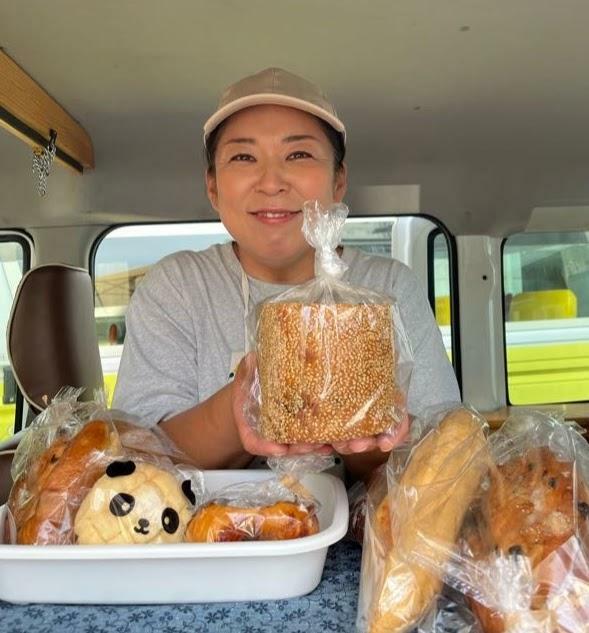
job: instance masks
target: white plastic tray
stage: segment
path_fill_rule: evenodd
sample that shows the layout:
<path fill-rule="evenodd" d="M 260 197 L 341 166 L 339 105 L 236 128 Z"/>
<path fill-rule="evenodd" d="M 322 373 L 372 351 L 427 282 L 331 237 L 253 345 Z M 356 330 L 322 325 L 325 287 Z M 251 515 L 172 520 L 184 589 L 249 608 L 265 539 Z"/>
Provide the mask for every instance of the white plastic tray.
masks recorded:
<path fill-rule="evenodd" d="M 327 474 L 305 476 L 303 483 L 321 503 L 319 514 L 320 532 L 316 535 L 288 541 L 244 542 L 134 546 L 33 546 L 0 544 L 0 600 L 18 602 L 88 604 L 145 604 L 282 599 L 306 594 L 317 586 L 321 578 L 328 546 L 340 540 L 346 533 L 348 520 L 348 505 L 346 492 L 341 480 Z M 234 471 L 206 471 L 205 478 L 208 490 L 213 490 L 238 481 L 260 481 L 269 477 L 269 471 L 246 470 Z M 4 506 L 0 510 L 0 539 L 4 532 Z"/>

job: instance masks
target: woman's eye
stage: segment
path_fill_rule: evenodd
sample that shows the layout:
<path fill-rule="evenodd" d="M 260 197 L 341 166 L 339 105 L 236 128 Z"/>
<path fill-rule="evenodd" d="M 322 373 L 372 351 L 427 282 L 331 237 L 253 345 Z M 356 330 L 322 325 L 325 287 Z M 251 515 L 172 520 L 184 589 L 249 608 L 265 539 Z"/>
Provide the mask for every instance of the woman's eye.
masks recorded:
<path fill-rule="evenodd" d="M 236 155 L 235 155 L 229 160 L 237 162 L 242 162 L 253 161 L 254 159 L 252 155 L 241 153 Z"/>
<path fill-rule="evenodd" d="M 299 151 L 292 152 L 288 157 L 289 160 L 293 160 L 304 158 L 311 158 L 311 154 L 305 151 Z"/>

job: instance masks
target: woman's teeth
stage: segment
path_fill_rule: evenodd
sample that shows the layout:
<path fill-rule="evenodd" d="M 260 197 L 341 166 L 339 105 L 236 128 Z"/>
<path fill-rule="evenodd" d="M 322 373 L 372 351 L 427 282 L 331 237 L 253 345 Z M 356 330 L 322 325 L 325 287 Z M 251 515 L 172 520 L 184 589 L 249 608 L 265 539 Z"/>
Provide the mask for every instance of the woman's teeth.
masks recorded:
<path fill-rule="evenodd" d="M 258 212 L 257 215 L 260 216 L 268 218 L 283 218 L 297 212 Z"/>

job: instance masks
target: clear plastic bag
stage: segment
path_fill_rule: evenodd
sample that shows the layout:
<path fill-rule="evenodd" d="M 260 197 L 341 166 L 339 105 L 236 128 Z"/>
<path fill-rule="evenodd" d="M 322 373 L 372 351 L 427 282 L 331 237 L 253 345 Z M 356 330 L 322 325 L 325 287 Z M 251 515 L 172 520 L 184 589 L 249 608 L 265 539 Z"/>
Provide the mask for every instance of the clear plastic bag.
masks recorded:
<path fill-rule="evenodd" d="M 446 542 L 455 542 L 465 513 L 489 464 L 486 436 L 486 423 L 475 411 L 462 407 L 430 412 L 426 419 L 417 420 L 412 428 L 412 442 L 392 451 L 387 464 L 386 495 L 382 479 L 370 492 L 365 532 L 357 626 L 359 630 L 374 633 L 402 633 L 410 631 L 419 624 L 432 607 L 442 588 L 440 576 L 407 558 L 407 553 L 421 550 L 428 538 L 442 539 Z"/>
<path fill-rule="evenodd" d="M 424 619 L 412 633 L 483 633 L 476 618 L 466 603 L 464 596 L 453 590 L 445 585 L 440 596 L 433 607 Z"/>
<path fill-rule="evenodd" d="M 347 491 L 348 496 L 349 516 L 348 531 L 345 539 L 354 541 L 361 545 L 363 544 L 368 500 L 368 492 L 366 484 L 361 480 L 354 483 Z M 376 470 L 380 471 L 382 467 Z"/>
<path fill-rule="evenodd" d="M 108 465 L 115 460 L 139 459 L 170 469 L 176 468 L 178 464 L 184 464 L 186 469 L 194 471 L 186 458 L 159 428 L 151 429 L 138 426 L 135 419 L 120 412 L 106 409 L 103 396 L 97 393 L 95 401 L 77 402 L 82 390 L 69 387 L 61 390 L 43 412 L 38 415 L 25 432 L 15 454 L 12 467 L 13 485 L 8 502 L 13 543 L 38 545 L 75 543 L 74 519 L 80 505 L 96 481 L 105 474 Z M 195 481 L 200 480 L 195 487 L 203 489 L 202 475 L 194 475 Z"/>
<path fill-rule="evenodd" d="M 31 469 L 40 468 L 39 459 L 48 447 L 54 445 L 56 449 L 65 444 L 79 432 L 88 418 L 90 418 L 102 408 L 98 401 L 79 402 L 78 398 L 83 394 L 84 388 L 65 387 L 58 392 L 46 408 L 33 420 L 20 441 L 11 465 L 11 475 L 14 482 L 18 481 L 24 473 L 29 473 Z"/>
<path fill-rule="evenodd" d="M 319 503 L 303 485 L 300 480 L 305 473 L 323 471 L 334 463 L 332 457 L 304 456 L 295 458 L 269 458 L 268 463 L 275 476 L 263 482 L 244 482 L 232 485 L 217 491 L 208 498 L 202 507 L 198 509 L 187 529 L 186 540 L 190 542 L 212 542 L 278 540 L 298 538 L 314 534 L 319 531 L 318 511 L 320 507 Z"/>
<path fill-rule="evenodd" d="M 539 412 L 530 411 L 512 416 L 489 440 L 494 466 L 480 488 L 463 525 L 458 547 L 440 539 L 419 537 L 427 543 L 417 551 L 407 553 L 412 560 L 468 596 L 485 633 L 577 633 L 588 630 L 589 614 L 589 447 L 576 426 Z"/>
<path fill-rule="evenodd" d="M 406 417 L 406 396 L 413 362 L 409 345 L 395 300 L 367 289 L 353 287 L 340 280 L 347 267 L 337 252 L 348 210 L 342 203 L 324 210 L 318 202 L 307 202 L 303 207 L 304 218 L 303 231 L 309 244 L 315 248 L 315 279 L 285 292 L 256 307 L 253 345 L 256 351 L 257 369 L 247 409 L 250 419 L 264 438 L 281 443 L 329 443 L 373 436 L 390 431 Z"/>
<path fill-rule="evenodd" d="M 369 631 L 372 617 L 372 610 L 377 598 L 377 594 L 384 580 L 384 574 L 385 562 L 392 547 L 390 504 L 388 493 L 387 471 L 386 466 L 376 471 L 367 489 L 363 511 L 365 520 L 363 526 L 363 546 L 361 566 L 357 624 L 358 630 L 362 632 Z M 393 453 L 398 450 L 393 448 Z"/>

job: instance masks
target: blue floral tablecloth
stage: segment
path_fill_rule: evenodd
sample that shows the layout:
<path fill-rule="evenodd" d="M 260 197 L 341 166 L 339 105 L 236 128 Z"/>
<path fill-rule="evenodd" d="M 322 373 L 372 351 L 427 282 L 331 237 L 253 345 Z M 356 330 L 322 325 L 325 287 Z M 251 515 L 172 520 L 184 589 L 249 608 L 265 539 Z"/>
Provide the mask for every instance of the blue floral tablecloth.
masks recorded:
<path fill-rule="evenodd" d="M 145 633 L 198 633 L 211 632 L 260 633 L 271 631 L 282 633 L 336 632 L 343 633 L 354 632 L 358 594 L 361 548 L 352 542 L 342 541 L 329 549 L 321 583 L 314 592 L 303 597 L 287 600 L 256 602 L 143 606 L 82 606 L 29 604 L 19 606 L 0 601 L 0 632 L 5 633 Z"/>

